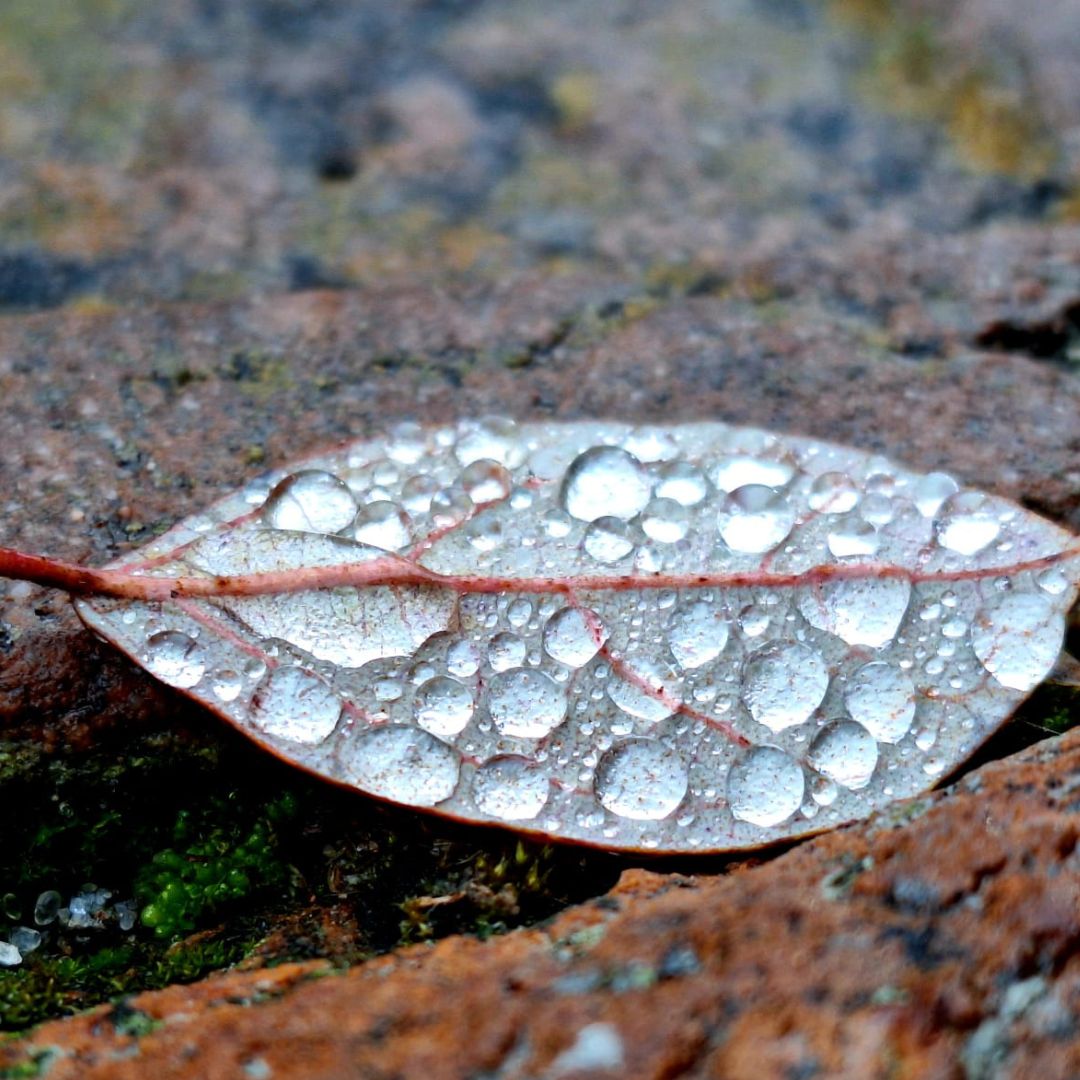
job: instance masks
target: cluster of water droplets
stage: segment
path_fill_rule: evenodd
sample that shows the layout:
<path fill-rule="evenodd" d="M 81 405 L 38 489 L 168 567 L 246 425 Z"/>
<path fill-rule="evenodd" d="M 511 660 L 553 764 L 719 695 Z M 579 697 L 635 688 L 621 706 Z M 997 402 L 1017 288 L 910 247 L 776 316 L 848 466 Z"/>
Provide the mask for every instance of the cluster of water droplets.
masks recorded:
<path fill-rule="evenodd" d="M 859 816 L 890 798 L 920 790 L 973 748 L 1053 664 L 1060 645 L 1071 580 L 1056 566 L 1011 573 L 1010 566 L 1060 551 L 1066 535 L 1003 500 L 964 490 L 943 473 L 920 476 L 856 451 L 711 423 L 662 429 L 600 423 L 524 425 L 493 419 L 431 430 L 409 425 L 262 481 L 173 532 L 180 559 L 149 572 L 253 573 L 403 556 L 443 575 L 508 578 L 500 593 L 375 586 L 152 607 L 95 601 L 99 629 L 120 641 L 159 678 L 206 701 L 286 757 L 382 798 L 618 847 L 709 849 L 752 844 Z M 511 585 L 523 577 L 562 582 L 561 589 L 530 594 Z M 861 566 L 867 574 L 813 579 L 814 568 Z M 754 575 L 807 575 L 811 580 L 780 586 L 755 582 Z M 695 578 L 723 572 L 745 576 L 733 584 Z M 149 551 L 157 557 L 171 550 L 168 536 Z M 911 569 L 912 575 L 876 572 L 881 565 Z"/>

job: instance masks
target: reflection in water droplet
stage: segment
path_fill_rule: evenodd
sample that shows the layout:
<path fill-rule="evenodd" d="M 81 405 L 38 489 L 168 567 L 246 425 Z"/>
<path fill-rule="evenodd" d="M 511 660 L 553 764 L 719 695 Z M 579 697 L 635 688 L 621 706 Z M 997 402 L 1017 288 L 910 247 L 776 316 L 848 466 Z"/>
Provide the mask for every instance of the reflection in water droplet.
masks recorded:
<path fill-rule="evenodd" d="M 730 810 L 735 818 L 760 826 L 779 825 L 797 811 L 802 804 L 805 790 L 804 774 L 798 763 L 782 750 L 771 746 L 757 746 L 750 750 L 746 757 L 730 769 L 727 782 L 727 796 Z"/>
<path fill-rule="evenodd" d="M 326 738 L 335 728 L 341 711 L 341 701 L 327 685 L 313 675 L 294 665 L 279 666 L 271 671 L 257 689 L 252 701 L 252 721 L 263 733 L 282 739 L 305 744 L 316 744 Z"/>
<path fill-rule="evenodd" d="M 565 720 L 567 706 L 565 689 L 548 676 L 539 671 L 518 668 L 498 673 L 490 680 L 487 703 L 491 718 L 502 735 L 528 738 L 544 738 Z"/>
<path fill-rule="evenodd" d="M 361 732 L 342 754 L 342 763 L 345 773 L 343 779 L 374 795 L 407 805 L 432 807 L 452 795 L 458 781 L 461 760 L 453 749 L 430 733 L 410 726 L 388 725 Z"/>
<path fill-rule="evenodd" d="M 592 522 L 586 529 L 583 539 L 583 549 L 595 560 L 604 564 L 612 564 L 626 557 L 634 550 L 635 544 L 631 527 L 619 519 L 612 517 L 604 517 Z"/>
<path fill-rule="evenodd" d="M 687 462 L 677 460 L 661 467 L 655 489 L 656 496 L 672 500 L 686 507 L 695 506 L 705 499 L 709 490 L 708 482 L 698 468 Z"/>
<path fill-rule="evenodd" d="M 718 517 L 720 535 L 731 550 L 746 553 L 763 553 L 779 545 L 789 534 L 795 522 L 795 512 L 785 495 L 770 488 L 758 485 L 739 487 L 728 496 Z"/>
<path fill-rule="evenodd" d="M 488 657 L 489 663 L 493 670 L 497 672 L 504 671 L 514 667 L 519 667 L 524 664 L 527 648 L 525 641 L 517 635 L 509 632 L 502 632 L 494 636 L 491 640 L 488 647 Z"/>
<path fill-rule="evenodd" d="M 769 644 L 751 654 L 744 668 L 743 681 L 743 699 L 754 719 L 775 732 L 805 722 L 820 704 L 828 687 L 829 674 L 823 659 L 817 651 L 802 643 L 791 641 L 782 641 Z"/>
<path fill-rule="evenodd" d="M 550 786 L 545 770 L 528 759 L 514 756 L 493 758 L 478 768 L 473 781 L 473 797 L 479 809 L 487 815 L 506 821 L 532 820 L 539 814 L 548 801 Z"/>
<path fill-rule="evenodd" d="M 205 670 L 205 664 L 197 643 L 192 637 L 179 631 L 167 630 L 152 634 L 147 640 L 144 664 L 157 678 L 171 686 L 179 688 L 191 688 L 201 680 Z"/>
<path fill-rule="evenodd" d="M 873 662 L 863 666 L 854 673 L 848 683 L 844 698 L 848 713 L 878 740 L 889 743 L 896 743 L 906 735 L 915 717 L 915 687 L 907 674 L 885 662 Z"/>
<path fill-rule="evenodd" d="M 562 507 L 574 517 L 585 522 L 607 517 L 628 520 L 637 515 L 650 502 L 651 484 L 648 474 L 639 461 L 626 451 L 616 447 L 592 447 L 576 457 L 566 472 L 560 495 Z"/>
<path fill-rule="evenodd" d="M 554 613 L 545 626 L 543 637 L 544 648 L 553 659 L 569 667 L 578 668 L 588 663 L 597 653 L 607 638 L 607 633 L 595 612 L 590 610 L 565 607 Z"/>
<path fill-rule="evenodd" d="M 829 724 L 819 732 L 811 745 L 808 757 L 809 764 L 820 773 L 839 784 L 853 790 L 861 789 L 869 783 L 878 759 L 877 743 L 871 734 L 859 724 L 847 719 Z"/>
<path fill-rule="evenodd" d="M 349 533 L 356 541 L 389 551 L 398 551 L 408 547 L 412 541 L 411 522 L 406 512 L 393 502 L 379 500 L 360 507 Z"/>
<path fill-rule="evenodd" d="M 935 533 L 939 543 L 944 547 L 964 555 L 972 555 L 989 545 L 1000 533 L 1000 521 L 992 500 L 980 492 L 963 492 L 949 497 L 942 505 L 935 523 Z"/>
<path fill-rule="evenodd" d="M 655 498 L 647 505 L 641 516 L 642 531 L 651 539 L 661 543 L 675 543 L 684 538 L 689 530 L 689 516 L 685 508 L 679 503 L 671 499 Z"/>
<path fill-rule="evenodd" d="M 223 669 L 213 673 L 211 680 L 211 689 L 213 693 L 220 701 L 229 702 L 237 698 L 241 690 L 243 683 L 242 677 L 235 671 L 230 669 Z"/>
<path fill-rule="evenodd" d="M 1065 633 L 1065 617 L 1045 594 L 1011 593 L 985 605 L 977 612 L 971 630 L 972 647 L 978 659 L 1000 684 L 1021 691 L 1029 691 L 1041 682 L 1056 662 Z"/>
<path fill-rule="evenodd" d="M 502 500 L 509 494 L 512 484 L 510 474 L 504 466 L 494 461 L 481 459 L 471 463 L 462 471 L 460 479 L 464 491 L 475 504 L 481 504 Z"/>
<path fill-rule="evenodd" d="M 859 501 L 859 492 L 853 480 L 842 472 L 827 472 L 817 477 L 811 486 L 808 497 L 808 504 L 812 510 L 824 514 L 834 514 L 845 513 L 853 509 Z"/>
<path fill-rule="evenodd" d="M 906 579 L 868 578 L 827 582 L 801 592 L 798 601 L 799 610 L 812 626 L 836 635 L 851 645 L 865 645 L 876 648 L 886 645 L 892 640 L 900 626 L 910 601 L 911 585 Z"/>
<path fill-rule="evenodd" d="M 631 738 L 618 743 L 605 753 L 597 767 L 595 786 L 597 799 L 605 808 L 622 817 L 637 820 L 659 820 L 667 817 L 679 806 L 686 794 L 688 786 L 688 773 L 684 762 L 672 748 L 657 740 L 648 738 Z"/>
<path fill-rule="evenodd" d="M 681 702 L 681 687 L 679 678 L 671 668 L 662 661 L 646 657 L 626 659 L 623 672 L 613 676 L 607 686 L 607 693 L 618 708 L 629 715 L 651 722 L 662 720 L 675 712 Z"/>
<path fill-rule="evenodd" d="M 269 528 L 330 534 L 339 532 L 351 524 L 357 511 L 356 501 L 347 485 L 332 473 L 316 470 L 304 470 L 286 477 L 272 490 L 262 507 L 261 516 L 263 524 Z"/>
<path fill-rule="evenodd" d="M 714 660 L 725 648 L 729 635 L 729 624 L 724 610 L 720 604 L 698 601 L 677 609 L 670 621 L 668 638 L 671 651 L 675 659 L 683 670 L 698 668 Z"/>
<path fill-rule="evenodd" d="M 436 676 L 426 681 L 418 688 L 415 699 L 416 721 L 420 727 L 441 738 L 450 738 L 461 732 L 472 717 L 474 704 L 472 692 L 457 680 L 444 676 Z"/>

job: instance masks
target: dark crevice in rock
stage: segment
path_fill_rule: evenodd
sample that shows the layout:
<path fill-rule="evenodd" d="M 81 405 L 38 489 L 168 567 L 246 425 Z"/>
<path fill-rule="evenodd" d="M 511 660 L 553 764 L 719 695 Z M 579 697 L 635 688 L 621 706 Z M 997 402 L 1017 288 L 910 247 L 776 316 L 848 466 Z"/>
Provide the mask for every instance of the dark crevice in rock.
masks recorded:
<path fill-rule="evenodd" d="M 1044 360 L 1072 364 L 1080 357 L 1080 298 L 1066 304 L 1057 314 L 1046 320 L 1027 322 L 1011 320 L 997 320 L 986 327 L 975 337 L 975 344 L 982 348 L 997 351 L 1017 353 Z"/>

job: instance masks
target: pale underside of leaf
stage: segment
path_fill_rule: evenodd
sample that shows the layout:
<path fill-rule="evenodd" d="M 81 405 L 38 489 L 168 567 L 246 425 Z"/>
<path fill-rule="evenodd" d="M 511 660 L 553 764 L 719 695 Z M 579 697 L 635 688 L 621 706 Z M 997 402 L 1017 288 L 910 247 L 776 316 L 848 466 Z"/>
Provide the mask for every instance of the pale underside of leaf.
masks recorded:
<path fill-rule="evenodd" d="M 187 520 L 116 567 L 146 576 L 233 582 L 305 571 L 310 589 L 144 601 L 96 598 L 77 602 L 86 622 L 164 681 L 200 700 L 268 749 L 313 773 L 395 803 L 613 849 L 712 851 L 756 846 L 834 826 L 933 785 L 982 743 L 1055 664 L 1080 571 L 1071 534 L 1004 500 L 961 488 L 943 473 L 922 476 L 860 451 L 715 423 L 643 428 L 608 422 L 529 424 L 479 420 L 441 429 L 407 425 L 270 475 Z"/>

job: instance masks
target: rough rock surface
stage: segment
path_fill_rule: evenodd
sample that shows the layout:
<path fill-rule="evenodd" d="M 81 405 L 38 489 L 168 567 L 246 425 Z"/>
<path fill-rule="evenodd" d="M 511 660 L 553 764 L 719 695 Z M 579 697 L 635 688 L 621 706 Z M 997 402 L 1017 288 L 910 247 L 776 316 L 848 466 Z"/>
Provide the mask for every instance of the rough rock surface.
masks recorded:
<path fill-rule="evenodd" d="M 1066 0 L 1027 9 L 993 0 L 643 0 L 629 4 L 340 0 L 11 0 L 0 20 L 0 543 L 95 563 L 111 558 L 267 468 L 391 421 L 491 412 L 523 418 L 613 415 L 653 420 L 714 417 L 848 442 L 1013 498 L 1080 530 L 1080 60 L 1080 7 Z M 52 1024 L 0 1047 L 0 1073 L 88 1076 L 672 1076 L 1069 1076 L 1078 1075 L 1074 798 L 1080 741 L 1072 736 L 983 771 L 937 799 L 752 864 L 630 870 L 613 894 L 564 913 L 553 925 L 486 942 L 460 937 L 327 974 L 319 962 L 229 973 Z M 20 747 L 46 751 L 34 807 L 50 803 L 55 762 L 74 772 L 135 739 L 170 733 L 181 784 L 203 784 L 217 759 L 239 774 L 261 772 L 255 751 L 228 738 L 83 630 L 63 597 L 0 580 L 0 777 L 19 776 Z M 409 831 L 403 819 L 365 808 L 384 831 L 349 848 L 324 823 L 362 817 L 310 786 L 310 892 L 266 918 L 264 941 L 245 963 L 322 955 L 348 962 L 401 918 L 402 885 L 378 916 L 349 882 L 383 873 L 389 848 Z M 25 848 L 0 843 L 0 940 L 9 929 L 6 881 L 29 866 L 70 808 L 65 801 Z M 456 849 L 444 833 L 417 831 L 399 849 L 409 869 Z M 95 774 L 88 814 L 117 815 L 107 791 L 137 784 Z M 589 885 L 573 854 L 556 853 L 562 873 Z M 496 864 L 505 837 L 473 830 Z M 496 912 L 500 885 L 472 883 Z M 415 920 L 447 897 L 422 895 Z M 124 813 L 153 817 L 151 796 Z M 1055 723 L 1077 709 L 1066 695 Z"/>
<path fill-rule="evenodd" d="M 818 838 L 759 865 L 744 865 L 722 876 L 627 871 L 610 894 L 566 912 L 549 925 L 487 941 L 457 938 L 400 952 L 342 973 L 313 964 L 231 974 L 136 997 L 42 1028 L 15 1044 L 0 1044 L 0 1068 L 36 1060 L 52 1080 L 187 1076 L 514 1078 L 722 1076 L 937 1077 L 1072 1077 L 1080 1070 L 1074 1020 L 1080 1001 L 1077 913 L 1080 885 L 1076 818 L 1080 739 L 1074 734 L 979 770 L 942 795 L 901 804 L 866 823 Z"/>

